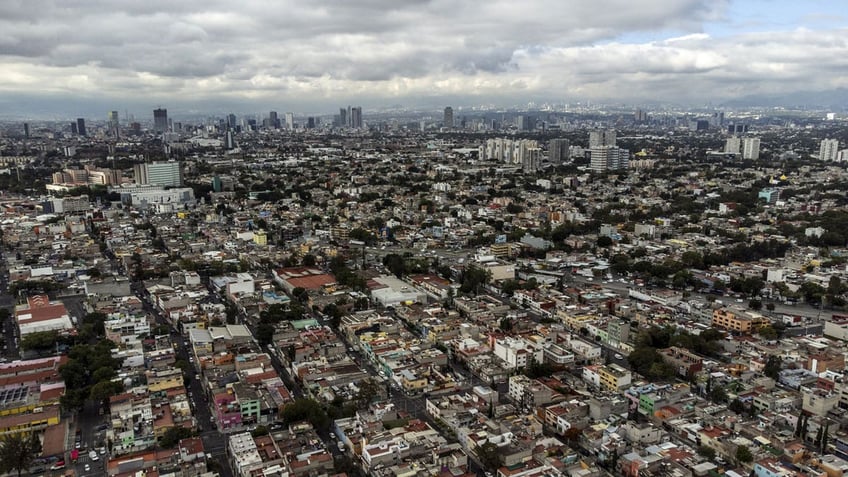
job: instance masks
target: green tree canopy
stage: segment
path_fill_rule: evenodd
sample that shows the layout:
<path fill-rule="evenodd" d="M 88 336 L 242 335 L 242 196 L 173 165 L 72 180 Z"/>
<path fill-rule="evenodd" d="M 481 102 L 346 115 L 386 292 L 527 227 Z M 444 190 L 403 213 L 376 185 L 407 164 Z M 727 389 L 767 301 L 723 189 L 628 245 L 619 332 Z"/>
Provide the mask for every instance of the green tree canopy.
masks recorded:
<path fill-rule="evenodd" d="M 0 440 L 0 474 L 8 472 L 16 471 L 19 477 L 23 471 L 29 469 L 33 461 L 37 456 L 38 451 L 41 447 L 36 434 L 11 433 L 3 436 Z"/>

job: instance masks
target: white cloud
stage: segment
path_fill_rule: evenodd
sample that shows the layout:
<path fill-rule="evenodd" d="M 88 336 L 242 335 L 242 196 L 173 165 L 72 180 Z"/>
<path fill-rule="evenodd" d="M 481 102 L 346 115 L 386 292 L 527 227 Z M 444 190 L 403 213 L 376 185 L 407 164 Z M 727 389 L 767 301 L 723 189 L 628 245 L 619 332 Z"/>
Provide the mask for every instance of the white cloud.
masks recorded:
<path fill-rule="evenodd" d="M 706 23 L 724 20 L 728 2 L 711 0 L 570 0 L 496 0 L 485 3 L 469 0 L 391 0 L 241 1 L 205 0 L 127 2 L 119 7 L 104 1 L 35 0 L 26 2 L 0 1 L 0 94 L 99 96 L 120 101 L 139 97 L 167 104 L 170 99 L 204 101 L 248 99 L 254 101 L 347 101 L 359 98 L 396 101 L 411 98 L 468 97 L 470 102 L 529 97 L 566 98 L 691 100 L 720 99 L 748 93 L 772 93 L 806 88 L 816 90 L 845 86 L 840 72 L 848 66 L 846 30 L 740 33 L 714 38 L 702 32 Z M 669 36 L 665 40 L 624 43 L 619 39 L 625 34 L 638 32 Z"/>

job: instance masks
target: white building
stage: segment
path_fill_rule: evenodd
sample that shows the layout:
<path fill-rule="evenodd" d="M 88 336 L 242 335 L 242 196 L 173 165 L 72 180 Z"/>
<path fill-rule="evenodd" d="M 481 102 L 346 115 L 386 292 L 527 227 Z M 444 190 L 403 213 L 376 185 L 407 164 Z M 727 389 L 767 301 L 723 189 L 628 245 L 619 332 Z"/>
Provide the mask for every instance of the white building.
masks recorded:
<path fill-rule="evenodd" d="M 496 356 L 506 363 L 505 367 L 512 369 L 520 369 L 525 367 L 534 359 L 541 364 L 544 358 L 543 349 L 535 350 L 531 344 L 520 338 L 506 337 L 495 341 L 493 351 Z"/>
<path fill-rule="evenodd" d="M 836 161 L 839 150 L 839 141 L 836 139 L 825 139 L 821 141 L 820 146 L 819 159 L 823 161 Z"/>
<path fill-rule="evenodd" d="M 53 331 L 67 331 L 73 329 L 74 325 L 64 304 L 60 302 L 50 302 L 47 295 L 38 295 L 27 298 L 26 304 L 16 306 L 15 311 L 15 316 L 19 329 L 21 337 L 31 333 Z"/>
<path fill-rule="evenodd" d="M 726 153 L 739 154 L 741 151 L 741 140 L 738 136 L 733 136 L 726 139 L 724 151 Z"/>
<path fill-rule="evenodd" d="M 760 139 L 755 137 L 749 137 L 743 139 L 742 146 L 742 158 L 744 159 L 755 160 L 759 158 L 760 146 Z"/>
<path fill-rule="evenodd" d="M 246 432 L 230 436 L 228 445 L 229 449 L 228 453 L 230 457 L 234 474 L 240 477 L 245 477 L 253 475 L 253 471 L 262 467 L 263 463 L 262 458 L 258 451 L 257 447 L 253 438 L 250 433 Z"/>
<path fill-rule="evenodd" d="M 625 149 L 621 149 L 614 146 L 600 146 L 591 148 L 590 169 L 599 172 L 610 170 L 620 170 L 627 169 L 629 165 L 629 151 Z"/>

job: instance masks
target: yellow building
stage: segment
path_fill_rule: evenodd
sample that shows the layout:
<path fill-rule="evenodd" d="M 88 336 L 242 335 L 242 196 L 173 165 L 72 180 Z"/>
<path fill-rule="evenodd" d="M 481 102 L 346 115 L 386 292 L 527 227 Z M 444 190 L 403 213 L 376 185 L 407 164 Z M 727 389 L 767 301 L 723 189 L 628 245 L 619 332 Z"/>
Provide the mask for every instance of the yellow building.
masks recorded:
<path fill-rule="evenodd" d="M 263 230 L 258 230 L 254 232 L 253 239 L 254 243 L 261 246 L 266 246 L 267 244 L 267 232 Z"/>
<path fill-rule="evenodd" d="M 53 406 L 36 408 L 30 413 L 18 414 L 0 417 L 0 436 L 11 433 L 25 432 L 25 433 L 44 429 L 49 426 L 60 423 L 60 414 L 58 404 Z"/>
<path fill-rule="evenodd" d="M 602 366 L 598 368 L 599 381 L 601 386 L 608 391 L 617 392 L 624 388 L 629 387 L 632 381 L 632 375 L 630 371 L 616 364 L 609 364 L 611 365 Z"/>
<path fill-rule="evenodd" d="M 428 383 L 427 377 L 417 375 L 409 370 L 404 370 L 399 373 L 401 377 L 401 384 L 405 392 L 412 392 L 421 391 L 425 389 Z"/>
<path fill-rule="evenodd" d="M 575 331 L 580 329 L 586 327 L 586 325 L 593 322 L 597 320 L 597 317 L 592 315 L 571 315 L 561 310 L 557 312 L 557 313 L 564 323 L 568 328 Z"/>
<path fill-rule="evenodd" d="M 165 390 L 184 387 L 182 371 L 176 368 L 168 368 L 168 369 L 157 371 L 147 371 L 146 375 L 148 384 L 147 383 L 148 390 L 152 393 Z"/>
<path fill-rule="evenodd" d="M 765 317 L 757 313 L 740 310 L 733 310 L 726 308 L 720 308 L 713 311 L 712 324 L 713 327 L 724 329 L 734 332 L 747 334 L 757 330 L 761 327 L 769 323 Z"/>

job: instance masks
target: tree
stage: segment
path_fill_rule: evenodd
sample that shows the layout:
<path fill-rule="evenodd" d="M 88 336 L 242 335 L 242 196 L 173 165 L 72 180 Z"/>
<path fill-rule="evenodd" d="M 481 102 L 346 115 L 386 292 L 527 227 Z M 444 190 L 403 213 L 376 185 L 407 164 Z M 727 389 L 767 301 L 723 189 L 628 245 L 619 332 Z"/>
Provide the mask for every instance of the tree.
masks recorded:
<path fill-rule="evenodd" d="M 93 400 L 98 401 L 106 401 L 111 397 L 122 392 L 123 390 L 123 386 L 120 382 L 110 381 L 101 381 L 91 386 L 89 397 Z"/>
<path fill-rule="evenodd" d="M 709 396 L 712 401 L 719 404 L 724 403 L 728 400 L 728 396 L 726 390 L 721 386 L 715 386 L 710 392 Z"/>
<path fill-rule="evenodd" d="M 728 405 L 728 409 L 738 414 L 743 414 L 745 410 L 745 406 L 739 398 L 735 399 Z"/>
<path fill-rule="evenodd" d="M 317 401 L 306 398 L 300 398 L 285 406 L 281 413 L 281 417 L 286 424 L 290 424 L 305 420 L 309 421 L 316 429 L 324 429 L 329 425 L 330 421 L 325 411 Z"/>
<path fill-rule="evenodd" d="M 774 340 L 778 338 L 778 334 L 776 330 L 771 326 L 767 325 L 762 327 L 758 330 L 758 334 L 765 340 Z"/>
<path fill-rule="evenodd" d="M 715 459 L 716 455 L 716 451 L 712 448 L 707 446 L 702 445 L 697 448 L 697 453 L 706 459 L 711 462 Z"/>
<path fill-rule="evenodd" d="M 304 254 L 302 261 L 302 265 L 310 267 L 315 266 L 316 262 L 316 258 L 314 255 L 310 254 L 306 254 L 305 256 Z"/>
<path fill-rule="evenodd" d="M 23 471 L 29 469 L 36 456 L 36 450 L 41 447 L 36 434 L 27 435 L 22 433 L 14 433 L 3 436 L 0 442 L 0 473 L 16 471 L 19 477 Z"/>
<path fill-rule="evenodd" d="M 761 300 L 757 299 L 751 299 L 749 302 L 748 306 L 753 310 L 758 311 L 762 309 L 763 304 Z"/>
<path fill-rule="evenodd" d="M 191 429 L 179 426 L 174 426 L 166 430 L 159 441 L 159 445 L 163 448 L 168 449 L 173 448 L 178 444 L 180 440 L 191 437 L 192 433 Z"/>
<path fill-rule="evenodd" d="M 605 236 L 599 236 L 596 242 L 598 247 L 608 247 L 612 245 L 613 244 L 613 240 L 609 236 L 603 235 Z"/>
<path fill-rule="evenodd" d="M 737 447 L 736 454 L 736 460 L 740 463 L 748 463 L 753 461 L 753 456 L 750 450 L 747 446 L 741 445 Z"/>
<path fill-rule="evenodd" d="M 260 346 L 264 346 L 269 344 L 273 341 L 273 337 L 275 330 L 274 325 L 270 323 L 260 323 L 256 328 L 255 336 Z"/>
<path fill-rule="evenodd" d="M 397 277 L 400 278 L 403 276 L 406 271 L 406 264 L 404 258 L 400 255 L 392 253 L 385 256 L 382 262 L 385 267 Z"/>
<path fill-rule="evenodd" d="M 43 332 L 37 332 L 26 334 L 21 340 L 20 347 L 26 350 L 47 350 L 55 347 L 58 336 L 58 332 L 54 331 L 45 331 Z"/>
<path fill-rule="evenodd" d="M 460 290 L 464 293 L 474 292 L 476 294 L 480 285 L 486 285 L 491 279 L 491 271 L 478 267 L 470 266 L 462 274 Z"/>
<path fill-rule="evenodd" d="M 489 471 L 496 471 L 502 464 L 502 455 L 497 445 L 490 442 L 487 442 L 475 448 L 475 453 L 482 466 Z"/>
<path fill-rule="evenodd" d="M 763 373 L 768 377 L 772 379 L 777 380 L 780 372 L 782 368 L 782 359 L 780 356 L 772 355 L 768 357 L 768 358 L 763 370 Z"/>

